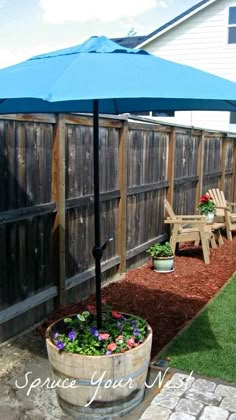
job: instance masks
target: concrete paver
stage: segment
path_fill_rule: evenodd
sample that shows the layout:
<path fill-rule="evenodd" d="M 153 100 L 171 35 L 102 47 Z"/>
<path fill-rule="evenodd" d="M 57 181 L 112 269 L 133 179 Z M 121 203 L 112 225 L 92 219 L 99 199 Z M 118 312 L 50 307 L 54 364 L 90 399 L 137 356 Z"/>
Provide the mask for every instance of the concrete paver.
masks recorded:
<path fill-rule="evenodd" d="M 173 413 L 170 417 L 169 420 L 195 420 L 196 417 L 182 412 L 177 412 Z"/>
<path fill-rule="evenodd" d="M 223 397 L 231 397 L 236 398 L 236 386 L 234 389 L 234 387 L 221 384 L 218 384 L 215 390 L 215 394 L 220 396 Z"/>
<path fill-rule="evenodd" d="M 151 404 L 154 405 L 160 405 L 160 406 L 172 409 L 176 406 L 179 401 L 179 397 L 174 395 L 170 392 L 163 392 L 159 394 L 153 399 L 153 400 Z"/>
<path fill-rule="evenodd" d="M 196 379 L 192 386 L 192 389 L 194 389 L 200 392 L 213 392 L 215 390 L 216 386 L 216 385 L 213 381 L 205 380 L 207 379 L 202 379 L 198 378 L 200 379 Z"/>
<path fill-rule="evenodd" d="M 141 418 L 143 420 L 167 420 L 169 419 L 172 411 L 167 408 L 159 406 L 157 406 L 151 405 L 153 406 L 148 407 L 145 411 Z"/>
<path fill-rule="evenodd" d="M 206 407 L 205 407 L 202 414 L 199 418 L 199 420 L 224 420 L 228 419 L 229 413 L 228 411 L 218 407 L 208 406 Z"/>
<path fill-rule="evenodd" d="M 225 399 L 224 397 L 220 405 L 221 407 L 232 412 L 236 412 L 236 398 L 234 398 L 226 397 Z"/>
<path fill-rule="evenodd" d="M 191 389 L 187 391 L 185 395 L 186 397 L 192 400 L 196 400 L 205 404 L 210 405 L 219 405 L 220 401 L 221 403 L 222 398 L 221 396 L 217 396 L 215 393 L 205 392 L 206 393 L 200 392 L 195 392 L 197 391 L 193 389 Z"/>
<path fill-rule="evenodd" d="M 182 398 L 179 402 L 177 406 L 176 405 L 176 410 L 179 411 L 195 416 L 199 414 L 203 407 L 203 405 L 201 402 L 188 399 Z"/>

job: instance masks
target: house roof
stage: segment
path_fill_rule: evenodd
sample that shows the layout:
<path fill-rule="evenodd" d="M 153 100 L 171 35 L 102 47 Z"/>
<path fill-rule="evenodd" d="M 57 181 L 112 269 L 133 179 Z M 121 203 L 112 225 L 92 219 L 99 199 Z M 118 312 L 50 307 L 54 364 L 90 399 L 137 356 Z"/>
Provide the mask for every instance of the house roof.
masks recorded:
<path fill-rule="evenodd" d="M 165 32 L 176 26 L 182 22 L 206 7 L 218 0 L 202 0 L 176 17 L 160 27 L 156 30 L 149 34 L 141 43 L 136 45 L 140 48 L 141 47 L 142 47 L 147 43 L 151 41 L 161 35 Z"/>
<path fill-rule="evenodd" d="M 179 24 L 201 10 L 218 0 L 202 0 L 196 4 L 182 13 L 166 23 L 154 31 L 147 35 L 143 36 L 126 37 L 122 38 L 118 38 L 112 39 L 121 45 L 127 47 L 134 48 L 138 46 L 140 48 L 142 47 L 165 32 L 169 30 L 173 27 Z"/>
<path fill-rule="evenodd" d="M 148 36 L 150 35 L 146 35 L 144 36 L 133 36 L 117 38 L 112 38 L 112 40 L 116 42 L 122 46 L 129 48 L 134 48 L 138 45 L 145 41 Z"/>

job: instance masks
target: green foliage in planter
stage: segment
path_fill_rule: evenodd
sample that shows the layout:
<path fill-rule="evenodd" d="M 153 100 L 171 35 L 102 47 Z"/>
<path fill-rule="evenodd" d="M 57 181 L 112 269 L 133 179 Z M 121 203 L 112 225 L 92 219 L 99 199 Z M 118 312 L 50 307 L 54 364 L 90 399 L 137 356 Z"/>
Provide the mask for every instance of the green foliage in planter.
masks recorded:
<path fill-rule="evenodd" d="M 173 256 L 173 251 L 169 242 L 167 242 L 163 244 L 157 243 L 150 247 L 147 251 L 148 254 L 152 257 L 169 257 Z"/>
<path fill-rule="evenodd" d="M 199 210 L 201 214 L 206 215 L 209 213 L 214 213 L 215 215 L 216 210 L 215 208 L 216 206 L 211 196 L 207 193 L 201 197 L 200 200 L 198 207 Z"/>
<path fill-rule="evenodd" d="M 147 325 L 146 320 L 134 315 L 125 315 L 115 311 L 112 311 L 109 305 L 105 304 L 102 315 L 103 321 L 103 327 L 101 331 L 97 330 L 96 308 L 92 305 L 87 305 L 87 310 L 79 314 L 68 317 L 60 321 L 55 325 L 50 334 L 52 341 L 56 346 L 58 351 L 62 351 L 86 355 L 109 355 L 115 353 L 122 353 L 140 345 L 147 338 Z"/>

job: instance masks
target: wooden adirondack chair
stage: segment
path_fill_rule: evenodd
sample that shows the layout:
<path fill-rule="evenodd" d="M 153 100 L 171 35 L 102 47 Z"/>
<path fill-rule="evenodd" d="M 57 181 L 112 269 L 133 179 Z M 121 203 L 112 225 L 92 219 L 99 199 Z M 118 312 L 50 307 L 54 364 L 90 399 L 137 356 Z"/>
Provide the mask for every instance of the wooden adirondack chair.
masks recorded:
<path fill-rule="evenodd" d="M 206 219 L 204 215 L 175 215 L 173 209 L 167 199 L 165 199 L 164 202 L 165 209 L 168 215 L 164 222 L 168 224 L 172 225 L 171 235 L 170 239 L 170 243 L 174 253 L 176 249 L 176 245 L 181 242 L 186 242 L 193 241 L 196 246 L 201 242 L 203 253 L 204 261 L 206 264 L 210 264 L 209 254 L 210 256 L 209 246 L 209 242 L 211 239 L 214 243 L 214 236 L 211 231 L 209 227 L 206 223 Z"/>
<path fill-rule="evenodd" d="M 216 212 L 215 219 L 216 217 L 216 222 L 223 222 L 226 230 L 227 238 L 228 240 L 232 240 L 232 231 L 236 231 L 236 203 L 228 202 L 225 198 L 224 192 L 218 189 L 218 188 L 216 189 L 210 189 L 208 192 L 211 196 L 216 205 Z"/>

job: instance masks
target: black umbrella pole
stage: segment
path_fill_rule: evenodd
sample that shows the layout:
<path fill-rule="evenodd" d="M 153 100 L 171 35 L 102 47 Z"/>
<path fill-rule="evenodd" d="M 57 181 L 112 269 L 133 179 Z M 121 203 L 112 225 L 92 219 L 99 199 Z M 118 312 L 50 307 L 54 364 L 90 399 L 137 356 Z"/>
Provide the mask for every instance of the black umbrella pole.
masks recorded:
<path fill-rule="evenodd" d="M 93 134 L 94 174 L 94 213 L 95 235 L 95 245 L 93 249 L 93 255 L 95 259 L 95 269 L 96 291 L 96 297 L 97 319 L 97 328 L 100 329 L 102 328 L 102 313 L 101 290 L 101 261 L 103 250 L 101 246 L 100 229 L 100 197 L 99 174 L 99 107 L 98 100 L 93 100 Z"/>

